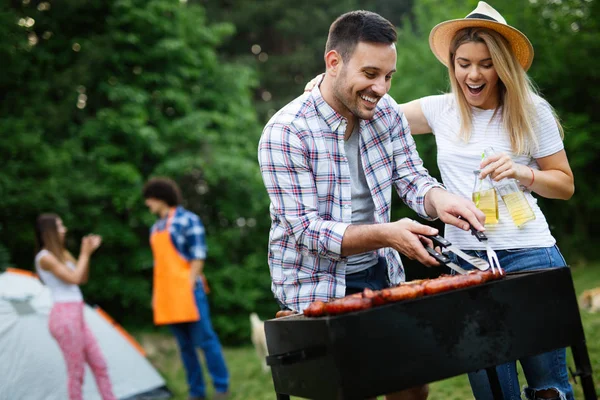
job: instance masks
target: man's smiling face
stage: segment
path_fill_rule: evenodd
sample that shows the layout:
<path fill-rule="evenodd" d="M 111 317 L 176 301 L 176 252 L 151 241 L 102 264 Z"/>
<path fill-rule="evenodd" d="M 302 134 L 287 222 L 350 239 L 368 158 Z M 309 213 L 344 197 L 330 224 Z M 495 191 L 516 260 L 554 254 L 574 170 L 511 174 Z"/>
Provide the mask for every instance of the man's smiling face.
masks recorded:
<path fill-rule="evenodd" d="M 373 119 L 378 101 L 390 90 L 392 76 L 396 69 L 396 48 L 394 44 L 387 44 L 359 42 L 347 62 L 342 63 L 340 71 L 333 84 L 333 93 L 336 103 L 335 110 L 348 119 L 354 116 L 366 120 Z"/>

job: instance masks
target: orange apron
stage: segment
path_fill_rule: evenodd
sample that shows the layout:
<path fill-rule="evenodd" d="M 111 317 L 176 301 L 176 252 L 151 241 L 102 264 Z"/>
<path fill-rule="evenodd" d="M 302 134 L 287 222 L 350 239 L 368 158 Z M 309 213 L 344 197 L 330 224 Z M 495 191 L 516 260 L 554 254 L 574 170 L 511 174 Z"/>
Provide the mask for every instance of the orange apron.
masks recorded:
<path fill-rule="evenodd" d="M 200 317 L 196 304 L 192 285 L 190 281 L 190 262 L 181 256 L 172 242 L 169 230 L 171 222 L 175 209 L 169 211 L 165 230 L 153 232 L 150 241 L 154 259 L 154 274 L 153 291 L 154 305 L 153 309 L 154 323 L 159 325 L 198 321 Z"/>

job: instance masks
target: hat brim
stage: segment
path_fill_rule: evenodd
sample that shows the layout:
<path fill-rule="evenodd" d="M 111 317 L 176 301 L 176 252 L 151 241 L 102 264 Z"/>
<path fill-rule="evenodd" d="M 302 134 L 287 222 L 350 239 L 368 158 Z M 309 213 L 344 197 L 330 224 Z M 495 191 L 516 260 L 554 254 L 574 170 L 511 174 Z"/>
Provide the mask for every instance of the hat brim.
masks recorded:
<path fill-rule="evenodd" d="M 532 63 L 534 54 L 533 46 L 527 37 L 520 31 L 510 26 L 490 20 L 473 18 L 466 18 L 447 21 L 441 23 L 437 25 L 431 30 L 429 38 L 430 48 L 439 61 L 448 67 L 450 45 L 457 31 L 466 28 L 479 27 L 491 29 L 501 34 L 510 43 L 512 50 L 518 61 L 525 71 L 529 69 Z"/>

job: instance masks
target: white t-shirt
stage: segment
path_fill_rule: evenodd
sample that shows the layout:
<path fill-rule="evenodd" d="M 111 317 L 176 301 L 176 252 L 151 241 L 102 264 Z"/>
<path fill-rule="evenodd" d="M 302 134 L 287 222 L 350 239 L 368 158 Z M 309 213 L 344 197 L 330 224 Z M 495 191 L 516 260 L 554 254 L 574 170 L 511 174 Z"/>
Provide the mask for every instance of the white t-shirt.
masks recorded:
<path fill-rule="evenodd" d="M 62 303 L 83 301 L 83 297 L 78 285 L 65 282 L 52 273 L 41 268 L 40 261 L 43 257 L 51 253 L 47 250 L 43 249 L 35 256 L 35 267 L 38 275 L 44 283 L 50 290 L 55 303 Z M 74 270 L 76 266 L 70 261 L 66 261 L 66 266 Z"/>
<path fill-rule="evenodd" d="M 537 115 L 536 134 L 539 141 L 539 147 L 531 155 L 516 155 L 512 152 L 509 138 L 501 123 L 501 109 L 493 119 L 494 110 L 473 109 L 471 138 L 467 144 L 459 136 L 460 120 L 453 93 L 426 97 L 420 100 L 422 110 L 435 136 L 437 147 L 437 161 L 444 185 L 451 192 L 471 200 L 475 179 L 473 171 L 478 169 L 484 149 L 491 146 L 495 151 L 509 154 L 515 163 L 527 165 L 536 171 L 540 169 L 535 159 L 554 154 L 564 149 L 563 143 L 555 120 L 548 102 L 536 95 L 534 99 Z M 551 234 L 546 220 L 537 203 L 536 198 L 527 190 L 525 195 L 535 214 L 536 219 L 528 222 L 519 228 L 514 224 L 506 207 L 500 198 L 498 199 L 499 217 L 499 224 L 486 226 L 486 231 L 491 247 L 497 250 L 522 248 L 549 247 L 555 244 L 555 238 Z M 462 249 L 477 250 L 485 249 L 485 245 L 481 243 L 469 232 L 463 231 L 451 225 L 446 225 L 444 236 L 455 245 Z"/>

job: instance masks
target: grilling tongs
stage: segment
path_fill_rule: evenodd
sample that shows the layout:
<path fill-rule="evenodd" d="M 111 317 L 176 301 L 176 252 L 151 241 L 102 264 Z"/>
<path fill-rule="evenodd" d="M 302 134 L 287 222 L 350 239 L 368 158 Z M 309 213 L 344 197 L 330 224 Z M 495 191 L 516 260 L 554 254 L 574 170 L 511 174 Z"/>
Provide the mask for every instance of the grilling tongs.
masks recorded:
<path fill-rule="evenodd" d="M 426 249 L 430 255 L 443 265 L 445 265 L 450 268 L 459 273 L 460 274 L 467 274 L 467 271 L 451 261 L 447 256 L 443 254 L 438 252 L 434 249 L 430 247 L 426 247 Z"/>
<path fill-rule="evenodd" d="M 434 246 L 438 246 L 446 249 L 462 259 L 467 262 L 471 264 L 476 268 L 480 270 L 486 270 L 490 268 L 490 266 L 487 261 L 477 257 L 468 255 L 459 249 L 446 239 L 439 235 L 424 235 L 433 241 Z M 451 260 L 443 261 L 436 256 L 431 250 L 438 254 L 441 254 L 432 249 L 427 247 L 427 251 L 435 258 L 442 263 L 447 265 L 452 268 L 456 270 L 457 269 L 447 263 Z"/>

